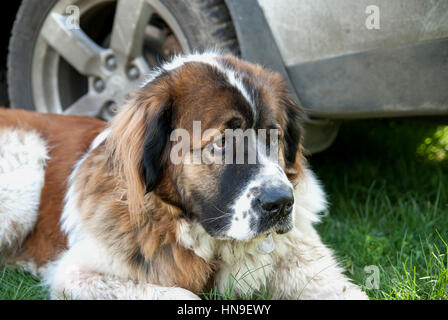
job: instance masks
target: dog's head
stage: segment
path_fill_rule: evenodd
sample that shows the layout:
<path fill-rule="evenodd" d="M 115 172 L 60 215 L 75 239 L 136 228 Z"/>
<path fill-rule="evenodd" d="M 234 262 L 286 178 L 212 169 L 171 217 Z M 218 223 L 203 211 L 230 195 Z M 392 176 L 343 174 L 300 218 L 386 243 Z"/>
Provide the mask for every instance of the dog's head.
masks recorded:
<path fill-rule="evenodd" d="M 150 195 L 156 195 L 165 201 L 182 209 L 187 218 L 200 222 L 207 232 L 214 237 L 247 240 L 269 232 L 285 233 L 293 227 L 293 187 L 302 172 L 301 131 L 301 110 L 292 100 L 281 77 L 276 73 L 233 57 L 210 54 L 202 54 L 177 58 L 156 71 L 148 82 L 119 113 L 112 123 L 109 143 L 121 174 L 127 182 L 127 198 L 131 215 L 135 218 L 146 213 L 145 200 Z"/>

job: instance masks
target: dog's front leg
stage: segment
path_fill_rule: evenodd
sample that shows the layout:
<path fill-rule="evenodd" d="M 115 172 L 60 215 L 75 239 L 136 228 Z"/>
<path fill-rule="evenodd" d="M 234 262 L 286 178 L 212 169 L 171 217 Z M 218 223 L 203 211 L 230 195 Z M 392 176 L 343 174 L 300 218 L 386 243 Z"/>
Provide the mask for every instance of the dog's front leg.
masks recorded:
<path fill-rule="evenodd" d="M 64 252 L 58 260 L 52 263 L 43 273 L 44 279 L 50 287 L 52 299 L 119 299 L 127 300 L 131 299 L 152 300 L 172 300 L 176 299 L 189 300 L 195 300 L 200 298 L 189 291 L 179 287 L 165 287 L 148 283 L 136 281 L 127 276 L 125 269 L 116 261 L 102 251 L 97 249 L 95 245 L 87 241 L 87 243 L 80 243 Z"/>
<path fill-rule="evenodd" d="M 320 238 L 312 226 L 310 225 L 308 230 L 293 234 L 283 249 L 283 252 L 278 261 L 275 268 L 270 282 L 273 298 L 278 299 L 346 299 L 362 300 L 367 299 L 367 295 L 356 285 L 352 283 L 343 273 L 344 270 L 339 266 L 333 255 L 332 251 L 321 242 Z"/>
<path fill-rule="evenodd" d="M 116 277 L 102 274 L 86 269 L 80 266 L 71 266 L 69 270 L 65 270 L 61 274 L 57 274 L 51 284 L 51 295 L 53 299 L 77 299 L 86 300 L 97 299 L 102 300 L 106 299 L 131 300 L 163 300 L 186 299 L 190 300 L 199 299 L 196 295 L 184 289 L 176 287 L 165 287 L 128 280 L 120 279 Z"/>

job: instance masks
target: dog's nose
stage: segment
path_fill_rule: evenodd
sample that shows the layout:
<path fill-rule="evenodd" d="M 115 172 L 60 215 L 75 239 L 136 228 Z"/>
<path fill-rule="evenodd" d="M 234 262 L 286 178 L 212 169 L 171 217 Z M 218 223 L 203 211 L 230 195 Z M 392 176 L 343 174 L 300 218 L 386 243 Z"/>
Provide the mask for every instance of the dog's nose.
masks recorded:
<path fill-rule="evenodd" d="M 263 191 L 258 198 L 259 203 L 263 211 L 267 214 L 279 216 L 286 215 L 291 213 L 293 207 L 294 199 L 293 193 L 291 187 L 283 187 L 269 188 Z"/>

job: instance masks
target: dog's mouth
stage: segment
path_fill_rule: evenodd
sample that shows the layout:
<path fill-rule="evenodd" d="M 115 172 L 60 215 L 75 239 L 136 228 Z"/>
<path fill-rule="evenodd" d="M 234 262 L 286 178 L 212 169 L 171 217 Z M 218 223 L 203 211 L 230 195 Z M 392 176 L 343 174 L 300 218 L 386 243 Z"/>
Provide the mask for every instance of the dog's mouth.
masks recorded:
<path fill-rule="evenodd" d="M 266 219 L 265 221 L 261 221 L 259 227 L 258 234 L 262 235 L 264 234 L 275 233 L 280 235 L 285 234 L 292 230 L 294 225 L 293 217 L 291 214 L 284 216 L 279 219 Z"/>
<path fill-rule="evenodd" d="M 254 236 L 249 239 L 245 240 L 247 241 L 251 241 L 257 239 L 265 239 L 268 237 L 272 236 L 273 234 L 282 235 L 289 233 L 294 227 L 294 222 L 292 216 L 290 216 L 271 224 L 269 227 L 269 225 L 259 226 L 259 230 L 255 232 L 254 231 Z"/>
<path fill-rule="evenodd" d="M 291 231 L 294 226 L 294 219 L 292 213 L 278 217 L 272 217 L 260 215 L 258 212 L 253 211 L 246 214 L 240 214 L 236 213 L 232 215 L 205 218 L 197 220 L 204 228 L 209 235 L 217 239 L 224 240 L 234 240 L 243 242 L 247 242 L 258 239 L 262 239 L 270 234 L 275 234 L 282 235 Z"/>
<path fill-rule="evenodd" d="M 293 224 L 291 223 L 287 223 L 289 224 L 278 226 L 275 231 L 275 232 L 280 235 L 285 234 L 289 232 L 293 229 Z"/>

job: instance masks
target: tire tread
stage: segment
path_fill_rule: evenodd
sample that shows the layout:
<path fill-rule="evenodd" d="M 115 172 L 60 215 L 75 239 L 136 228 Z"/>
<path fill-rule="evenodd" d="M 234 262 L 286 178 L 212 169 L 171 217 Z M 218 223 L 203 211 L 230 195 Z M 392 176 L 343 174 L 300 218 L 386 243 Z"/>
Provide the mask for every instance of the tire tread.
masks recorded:
<path fill-rule="evenodd" d="M 210 33 L 216 42 L 216 46 L 220 49 L 224 51 L 224 53 L 230 53 L 239 56 L 240 52 L 236 33 L 230 13 L 224 0 L 192 0 L 197 3 L 200 10 L 203 15 L 206 22 L 210 27 Z"/>

